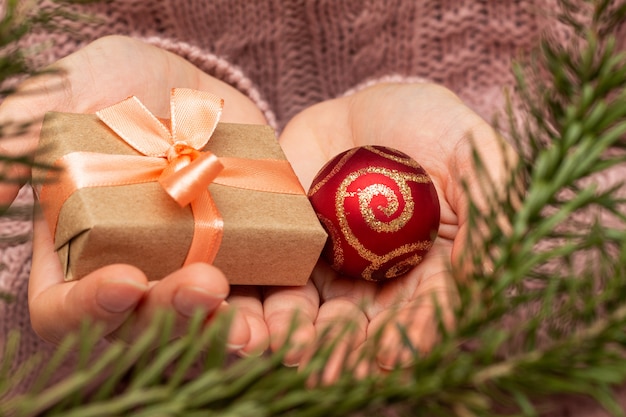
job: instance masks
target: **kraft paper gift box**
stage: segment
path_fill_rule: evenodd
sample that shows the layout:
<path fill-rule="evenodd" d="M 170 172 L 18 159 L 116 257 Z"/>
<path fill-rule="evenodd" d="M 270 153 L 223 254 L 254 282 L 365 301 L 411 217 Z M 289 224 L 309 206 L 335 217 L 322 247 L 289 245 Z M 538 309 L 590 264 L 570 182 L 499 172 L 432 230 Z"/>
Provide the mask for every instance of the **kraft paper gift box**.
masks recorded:
<path fill-rule="evenodd" d="M 196 206 L 178 204 L 164 189 L 160 181 L 152 179 L 135 183 L 123 180 L 109 187 L 106 177 L 109 170 L 129 169 L 143 164 L 139 159 L 126 160 L 127 155 L 165 164 L 169 156 L 148 157 L 120 138 L 118 132 L 102 121 L 112 107 L 96 114 L 47 113 L 44 121 L 35 163 L 50 166 L 58 165 L 65 158 L 72 158 L 73 167 L 63 165 L 62 174 L 55 179 L 55 171 L 47 173 L 51 179 L 36 191 L 54 237 L 54 246 L 59 256 L 67 280 L 78 279 L 98 268 L 115 263 L 131 264 L 139 268 L 151 279 L 159 279 L 195 259 L 189 259 L 191 242 L 197 227 Z M 177 89 L 172 92 L 172 120 L 165 122 L 156 118 L 134 97 L 124 101 L 132 110 L 107 118 L 122 119 L 120 128 L 138 136 L 134 113 L 144 111 L 150 120 L 140 130 L 160 130 L 164 137 L 176 128 L 192 136 L 196 127 L 206 121 L 194 119 L 208 117 L 212 132 L 202 151 L 209 151 L 221 161 L 232 159 L 239 161 L 243 187 L 220 184 L 220 174 L 230 175 L 228 164 L 207 187 L 201 188 L 205 199 L 200 201 L 212 200 L 219 214 L 217 221 L 220 237 L 195 241 L 194 252 L 223 271 L 231 284 L 260 285 L 305 285 L 325 243 L 327 237 L 285 157 L 270 126 L 218 123 L 221 106 L 214 103 L 196 105 L 197 100 L 206 100 L 207 94 L 193 90 Z M 248 166 L 258 160 L 272 164 L 279 160 L 280 169 L 269 173 L 269 187 L 261 182 L 257 189 L 247 188 L 247 182 L 257 182 L 254 172 L 247 173 Z M 115 169 L 103 161 L 105 174 L 88 173 L 91 168 L 84 160 L 95 156 L 96 161 L 102 156 L 118 158 Z M 285 177 L 287 192 L 272 190 L 275 176 Z M 46 172 L 40 170 L 32 175 L 39 177 Z M 72 185 L 68 185 L 68 177 L 74 177 Z M 207 110 L 216 114 L 204 115 Z"/>

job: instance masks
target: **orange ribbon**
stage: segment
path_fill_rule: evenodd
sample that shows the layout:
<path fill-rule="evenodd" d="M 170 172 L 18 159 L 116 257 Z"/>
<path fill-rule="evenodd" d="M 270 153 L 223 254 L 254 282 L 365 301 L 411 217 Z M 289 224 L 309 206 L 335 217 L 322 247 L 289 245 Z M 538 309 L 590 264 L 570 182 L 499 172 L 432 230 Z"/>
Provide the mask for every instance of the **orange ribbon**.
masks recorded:
<path fill-rule="evenodd" d="M 190 204 L 194 218 L 194 234 L 184 264 L 195 262 L 212 263 L 219 249 L 223 232 L 223 221 L 207 187 L 212 183 L 252 190 L 289 194 L 305 194 L 288 161 L 271 159 L 250 159 L 227 157 L 218 157 L 210 152 L 201 150 L 207 144 L 217 125 L 222 112 L 223 100 L 209 93 L 180 88 L 172 90 L 170 103 L 171 111 L 171 128 L 166 127 L 135 96 L 97 112 L 98 117 L 122 139 L 142 155 L 113 155 L 88 152 L 73 152 L 60 158 L 55 164 L 63 170 L 54 187 L 46 186 L 42 187 L 40 198 L 53 236 L 55 235 L 59 214 L 62 206 L 72 193 L 79 189 L 88 187 L 117 186 L 157 181 L 169 195 L 183 207 Z"/>

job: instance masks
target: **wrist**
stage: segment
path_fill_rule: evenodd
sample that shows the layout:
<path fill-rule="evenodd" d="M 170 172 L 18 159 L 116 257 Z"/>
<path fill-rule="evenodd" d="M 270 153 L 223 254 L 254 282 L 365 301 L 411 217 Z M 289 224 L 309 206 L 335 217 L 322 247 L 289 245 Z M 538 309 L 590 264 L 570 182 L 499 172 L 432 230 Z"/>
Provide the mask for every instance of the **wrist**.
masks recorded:
<path fill-rule="evenodd" d="M 431 83 L 428 79 L 422 77 L 412 76 L 408 76 L 397 74 L 389 74 L 381 77 L 371 78 L 366 80 L 352 87 L 344 92 L 340 97 L 343 97 L 355 94 L 359 92 L 380 84 L 414 84 Z"/>

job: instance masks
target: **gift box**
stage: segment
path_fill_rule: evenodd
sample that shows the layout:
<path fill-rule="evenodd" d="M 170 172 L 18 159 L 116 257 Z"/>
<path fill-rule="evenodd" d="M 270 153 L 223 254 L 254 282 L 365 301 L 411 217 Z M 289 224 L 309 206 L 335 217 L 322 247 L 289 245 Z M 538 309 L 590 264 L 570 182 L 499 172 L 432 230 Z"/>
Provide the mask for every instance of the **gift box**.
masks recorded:
<path fill-rule="evenodd" d="M 326 236 L 305 194 L 269 126 L 220 123 L 221 103 L 211 94 L 184 89 L 172 90 L 171 120 L 157 119 L 134 97 L 94 114 L 47 113 L 43 124 L 36 164 L 60 167 L 58 171 L 47 172 L 50 179 L 37 190 L 67 280 L 78 279 L 98 268 L 115 263 L 131 264 L 139 268 L 152 280 L 159 279 L 189 263 L 200 261 L 212 263 L 223 271 L 231 284 L 260 285 L 305 285 L 326 241 Z M 202 144 L 198 150 L 189 144 L 193 142 Z M 40 178 L 44 171 L 32 174 Z"/>

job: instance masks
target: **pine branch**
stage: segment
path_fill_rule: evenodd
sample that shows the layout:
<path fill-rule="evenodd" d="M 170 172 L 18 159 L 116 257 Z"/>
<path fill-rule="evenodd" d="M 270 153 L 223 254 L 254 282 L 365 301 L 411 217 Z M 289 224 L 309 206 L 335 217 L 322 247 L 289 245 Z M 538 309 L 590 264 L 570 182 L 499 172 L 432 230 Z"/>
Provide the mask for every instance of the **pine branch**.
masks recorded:
<path fill-rule="evenodd" d="M 33 31 L 45 29 L 52 32 L 70 31 L 74 36 L 78 36 L 78 31 L 68 27 L 68 22 L 79 22 L 84 25 L 95 22 L 92 18 L 71 10 L 73 4 L 93 2 L 82 0 L 56 0 L 44 7 L 40 1 L 5 0 L 3 4 L 3 14 L 0 18 L 0 101 L 12 94 L 39 94 L 39 91 L 17 92 L 10 80 L 49 75 L 56 71 L 34 68 L 30 61 L 31 56 L 39 49 L 50 45 L 37 45 L 25 50 L 19 42 L 27 35 Z M 2 153 L 2 140 L 19 138 L 29 131 L 35 120 L 27 121 L 11 121 L 0 124 L 0 183 L 25 184 L 30 178 L 17 178 L 12 173 L 14 167 L 35 167 L 31 154 L 15 155 Z M 29 219 L 32 212 L 32 207 L 6 206 L 0 205 L 0 217 L 13 220 Z M 0 245 L 17 245 L 25 242 L 31 237 L 27 234 L 13 235 L 0 233 Z M 10 302 L 15 298 L 11 295 L 0 291 L 0 302 Z M 43 179 L 33 178 L 34 183 Z M 5 267 L 0 263 L 0 269 Z"/>

